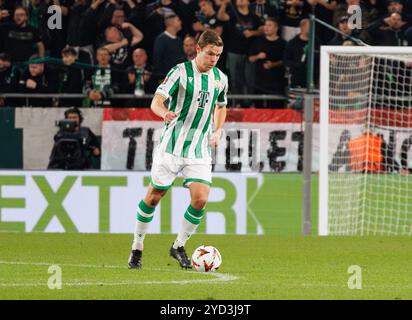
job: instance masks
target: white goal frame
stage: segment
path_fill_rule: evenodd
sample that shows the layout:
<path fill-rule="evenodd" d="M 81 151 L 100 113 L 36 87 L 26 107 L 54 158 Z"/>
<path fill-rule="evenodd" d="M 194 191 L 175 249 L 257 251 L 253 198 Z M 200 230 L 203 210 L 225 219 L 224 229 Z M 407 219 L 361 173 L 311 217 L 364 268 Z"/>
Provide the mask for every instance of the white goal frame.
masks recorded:
<path fill-rule="evenodd" d="M 319 236 L 326 236 L 329 234 L 328 217 L 328 193 L 329 189 L 328 180 L 328 146 L 329 141 L 328 136 L 329 112 L 329 84 L 330 76 L 329 72 L 330 58 L 330 54 L 353 54 L 406 55 L 412 55 L 412 47 L 388 47 L 370 46 L 366 47 L 354 46 L 321 46 L 320 67 L 320 137 L 319 170 L 319 199 L 318 232 Z"/>

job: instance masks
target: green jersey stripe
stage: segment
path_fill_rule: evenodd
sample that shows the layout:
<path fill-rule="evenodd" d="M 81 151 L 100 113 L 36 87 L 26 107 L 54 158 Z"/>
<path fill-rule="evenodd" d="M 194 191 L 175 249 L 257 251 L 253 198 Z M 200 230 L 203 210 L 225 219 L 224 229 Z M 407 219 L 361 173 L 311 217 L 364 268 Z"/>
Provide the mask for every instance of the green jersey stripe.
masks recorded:
<path fill-rule="evenodd" d="M 186 92 L 182 109 L 180 114 L 174 127 L 166 148 L 166 152 L 174 154 L 173 153 L 175 147 L 176 140 L 179 135 L 188 114 L 193 96 L 194 88 L 194 82 L 195 82 L 193 69 L 192 62 L 188 60 L 184 65 L 187 76 L 186 85 Z"/>
<path fill-rule="evenodd" d="M 176 66 L 172 68 L 166 76 L 166 78 L 172 77 L 171 76 L 175 70 L 176 71 L 178 68 L 178 66 Z"/>
<path fill-rule="evenodd" d="M 173 86 L 169 92 L 170 96 L 171 94 L 170 105 L 169 109 L 171 112 L 175 112 L 176 107 L 178 99 L 178 90 L 180 79 L 179 77 L 178 79 Z M 160 140 L 160 144 L 162 143 L 163 139 L 167 132 L 169 128 L 169 124 L 166 124 L 166 126 L 161 136 Z"/>
<path fill-rule="evenodd" d="M 199 138 L 199 140 L 195 148 L 195 157 L 198 158 L 202 158 L 202 151 L 201 151 L 204 138 L 205 134 L 209 127 L 216 101 L 217 98 L 219 93 L 219 89 L 215 87 L 211 106 L 210 109 L 207 121 L 203 128 L 202 132 Z M 215 76 L 215 81 L 216 81 L 220 80 L 220 76 L 219 72 L 217 68 L 213 68 L 214 78 Z"/>
<path fill-rule="evenodd" d="M 178 90 L 180 79 L 179 77 L 178 79 L 173 86 L 169 92 L 169 93 L 171 97 L 170 102 L 170 106 L 169 110 L 173 112 L 175 111 L 178 99 Z"/>
<path fill-rule="evenodd" d="M 205 104 L 207 104 L 207 97 L 206 93 L 208 90 L 208 75 L 206 74 L 202 74 L 201 77 L 201 90 L 204 91 L 200 94 L 199 99 L 200 99 L 198 104 L 196 114 L 188 133 L 184 142 L 183 151 L 182 149 L 182 154 L 183 158 L 188 156 L 189 149 L 192 143 L 192 140 L 196 130 L 197 130 L 205 108 Z"/>

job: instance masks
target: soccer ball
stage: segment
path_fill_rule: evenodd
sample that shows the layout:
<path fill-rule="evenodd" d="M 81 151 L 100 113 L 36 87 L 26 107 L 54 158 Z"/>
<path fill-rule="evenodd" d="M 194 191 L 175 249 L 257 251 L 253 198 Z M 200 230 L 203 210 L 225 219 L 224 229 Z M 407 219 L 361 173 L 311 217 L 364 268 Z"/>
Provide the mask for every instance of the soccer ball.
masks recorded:
<path fill-rule="evenodd" d="M 195 269 L 200 272 L 207 272 L 211 271 L 213 272 L 217 270 L 220 266 L 222 262 L 222 258 L 220 253 L 215 247 L 211 246 L 206 246 L 202 245 L 195 250 L 192 256 L 192 264 Z"/>

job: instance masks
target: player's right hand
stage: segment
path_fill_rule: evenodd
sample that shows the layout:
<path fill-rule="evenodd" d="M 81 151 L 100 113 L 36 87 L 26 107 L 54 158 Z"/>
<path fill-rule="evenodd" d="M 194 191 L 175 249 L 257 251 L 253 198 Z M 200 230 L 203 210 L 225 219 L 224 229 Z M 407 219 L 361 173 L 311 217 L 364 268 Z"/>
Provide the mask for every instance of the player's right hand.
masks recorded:
<path fill-rule="evenodd" d="M 163 118 L 164 118 L 164 122 L 168 124 L 169 123 L 178 116 L 177 115 L 177 114 L 173 112 L 169 111 L 167 112 L 166 112 Z"/>

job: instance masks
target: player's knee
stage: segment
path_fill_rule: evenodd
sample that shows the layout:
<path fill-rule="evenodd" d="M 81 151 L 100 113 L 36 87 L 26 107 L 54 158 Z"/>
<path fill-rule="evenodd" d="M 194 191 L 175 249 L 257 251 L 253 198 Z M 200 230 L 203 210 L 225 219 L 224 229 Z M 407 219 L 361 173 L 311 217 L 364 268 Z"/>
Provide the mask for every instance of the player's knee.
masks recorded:
<path fill-rule="evenodd" d="M 193 199 L 191 204 L 194 209 L 199 210 L 203 209 L 206 205 L 207 203 L 207 196 L 199 196 Z"/>
<path fill-rule="evenodd" d="M 157 205 L 160 201 L 162 197 L 162 195 L 158 194 L 152 194 L 151 196 L 150 194 L 148 201 L 149 199 L 149 205 L 152 207 L 158 206 Z"/>
<path fill-rule="evenodd" d="M 164 191 L 159 192 L 152 190 L 152 191 L 148 193 L 146 200 L 147 200 L 147 204 L 152 207 L 156 207 L 158 203 L 159 203 L 163 196 L 166 192 Z"/>

